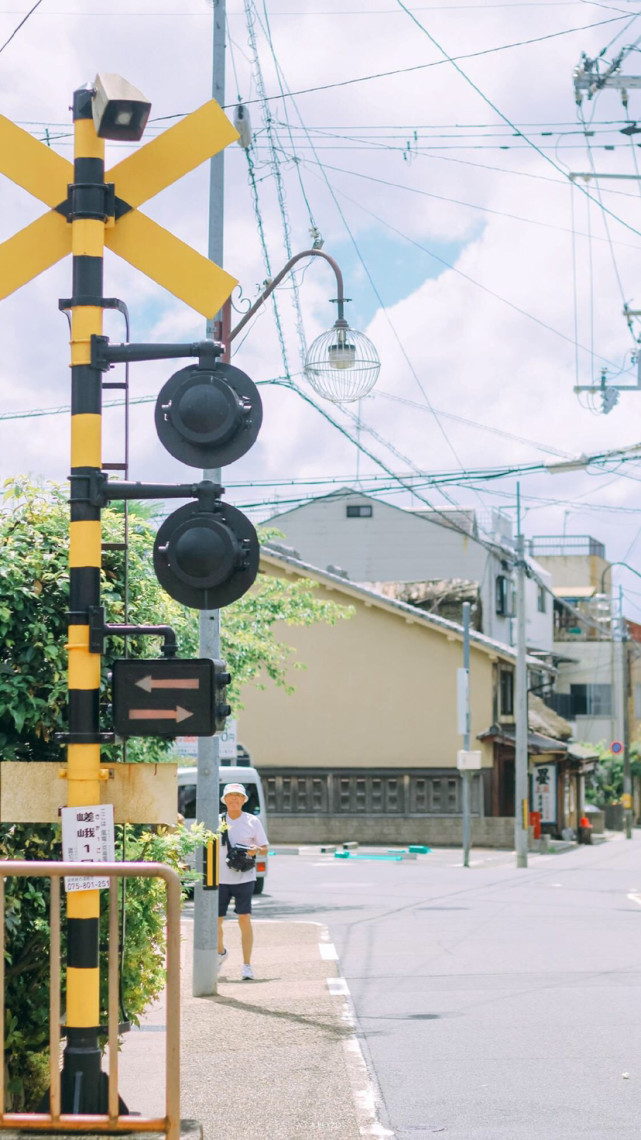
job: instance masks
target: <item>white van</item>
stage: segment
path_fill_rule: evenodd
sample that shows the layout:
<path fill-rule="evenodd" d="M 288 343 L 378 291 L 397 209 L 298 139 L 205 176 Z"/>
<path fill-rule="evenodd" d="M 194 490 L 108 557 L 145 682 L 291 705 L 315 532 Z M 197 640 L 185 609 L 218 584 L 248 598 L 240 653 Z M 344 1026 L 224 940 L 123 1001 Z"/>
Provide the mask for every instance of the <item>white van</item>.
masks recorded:
<path fill-rule="evenodd" d="M 220 793 L 227 783 L 243 783 L 249 798 L 242 810 L 259 817 L 268 835 L 265 801 L 261 779 L 257 770 L 248 766 L 220 765 Z M 179 767 L 178 772 L 178 811 L 184 817 L 187 827 L 196 821 L 197 768 L 193 767 Z M 268 864 L 267 857 L 259 857 L 256 864 L 257 876 L 254 894 L 263 893 Z M 221 800 L 220 807 L 221 814 L 226 809 Z"/>

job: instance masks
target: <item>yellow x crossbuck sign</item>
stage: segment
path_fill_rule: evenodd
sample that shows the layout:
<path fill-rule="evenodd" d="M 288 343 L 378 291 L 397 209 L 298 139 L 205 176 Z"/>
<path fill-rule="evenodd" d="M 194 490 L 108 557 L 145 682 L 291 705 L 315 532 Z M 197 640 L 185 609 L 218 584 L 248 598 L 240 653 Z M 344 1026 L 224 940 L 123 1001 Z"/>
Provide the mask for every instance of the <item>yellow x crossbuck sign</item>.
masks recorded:
<path fill-rule="evenodd" d="M 213 318 L 236 286 L 237 280 L 138 210 L 140 205 L 237 139 L 239 135 L 215 100 L 210 101 L 123 160 L 106 173 L 105 180 L 115 186 L 116 216 L 105 221 L 105 244 L 111 250 L 207 318 Z M 71 252 L 71 227 L 64 213 L 74 175 L 71 163 L 8 119 L 0 115 L 0 172 L 50 207 L 50 211 L 0 245 L 0 299 L 4 298 Z"/>

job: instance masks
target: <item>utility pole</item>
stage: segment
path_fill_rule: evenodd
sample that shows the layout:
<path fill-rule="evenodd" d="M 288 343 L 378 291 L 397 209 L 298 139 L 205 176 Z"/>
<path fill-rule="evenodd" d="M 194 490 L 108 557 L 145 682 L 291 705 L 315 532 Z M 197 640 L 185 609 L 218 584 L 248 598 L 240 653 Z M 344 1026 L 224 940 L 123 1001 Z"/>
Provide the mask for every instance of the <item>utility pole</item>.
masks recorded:
<path fill-rule="evenodd" d="M 525 541 L 521 526 L 520 485 L 517 483 L 517 528 L 516 547 L 517 595 L 517 644 L 515 708 L 516 712 L 515 757 L 515 843 L 517 868 L 527 868 L 529 823 L 528 796 L 528 710 L 526 644 L 526 584 Z"/>
<path fill-rule="evenodd" d="M 470 613 L 471 607 L 469 602 L 465 602 L 462 607 L 463 615 L 463 669 L 465 676 L 465 688 L 463 718 L 463 748 L 465 752 L 469 752 L 470 746 L 470 693 L 469 686 L 470 664 Z M 464 768 L 462 772 L 462 799 L 463 819 L 462 823 L 463 837 L 463 865 L 469 868 L 470 848 L 470 772 Z"/>
<path fill-rule="evenodd" d="M 217 994 L 218 889 L 204 890 L 202 882 L 197 881 L 194 893 L 194 926 L 192 992 L 195 997 Z M 219 788 L 220 774 L 218 737 L 199 737 L 198 750 L 196 818 L 214 833 L 218 828 L 220 797 Z M 224 149 L 210 160 L 209 228 L 208 257 L 218 265 L 223 265 L 224 179 Z M 225 98 L 225 62 L 226 0 L 213 0 L 213 44 L 212 97 L 223 107 Z M 199 635 L 199 655 L 215 660 L 220 658 L 220 611 L 203 610 L 200 614 Z M 203 470 L 203 478 L 217 484 L 221 482 L 221 469 L 216 468 Z M 207 321 L 206 332 L 208 338 L 215 339 L 219 327 L 216 319 Z M 228 361 L 228 345 L 227 352 L 221 359 Z"/>
<path fill-rule="evenodd" d="M 633 817 L 632 783 L 630 761 L 629 716 L 628 698 L 629 678 L 629 664 L 627 631 L 623 608 L 623 589 L 619 585 L 619 610 L 616 628 L 616 637 L 613 649 L 618 658 L 613 671 L 616 683 L 615 690 L 615 707 L 617 732 L 621 732 L 621 741 L 623 745 L 623 788 L 624 830 L 626 839 L 632 839 Z"/>

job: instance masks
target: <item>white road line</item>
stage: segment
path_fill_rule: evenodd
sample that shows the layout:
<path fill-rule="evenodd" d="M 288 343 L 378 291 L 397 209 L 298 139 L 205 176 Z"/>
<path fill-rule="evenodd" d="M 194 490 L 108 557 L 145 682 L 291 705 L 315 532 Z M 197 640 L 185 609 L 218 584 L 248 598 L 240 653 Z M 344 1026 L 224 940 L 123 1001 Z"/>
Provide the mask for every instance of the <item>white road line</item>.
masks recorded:
<path fill-rule="evenodd" d="M 338 955 L 334 944 L 329 942 L 322 942 L 318 944 L 321 957 L 325 960 L 331 960 L 338 961 Z"/>
<path fill-rule="evenodd" d="M 369 1069 L 358 1036 L 354 1032 L 343 1040 L 343 1048 L 361 1137 L 373 1140 L 393 1140 L 393 1133 L 381 1124 L 379 1117 L 379 1108 L 381 1097 L 376 1083 Z M 356 1031 L 356 1016 L 349 989 L 346 980 L 341 977 L 333 977 L 325 979 L 330 994 L 344 997 L 343 1018 L 353 1031 Z M 329 933 L 325 927 L 319 943 L 319 949 L 322 959 L 338 961 L 338 956 L 334 944 L 329 941 Z"/>
<path fill-rule="evenodd" d="M 326 982 L 329 992 L 334 996 L 345 996 L 349 995 L 349 989 L 346 980 L 341 977 L 335 977 L 331 978 L 327 978 Z"/>

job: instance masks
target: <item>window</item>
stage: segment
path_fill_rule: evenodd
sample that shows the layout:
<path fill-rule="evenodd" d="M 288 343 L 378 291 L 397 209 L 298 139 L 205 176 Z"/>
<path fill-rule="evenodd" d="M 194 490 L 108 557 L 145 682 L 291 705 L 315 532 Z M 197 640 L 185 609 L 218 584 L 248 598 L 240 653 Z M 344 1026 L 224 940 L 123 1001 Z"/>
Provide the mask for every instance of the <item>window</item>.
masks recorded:
<path fill-rule="evenodd" d="M 537 609 L 539 613 L 546 613 L 546 591 L 545 587 L 539 586 L 537 594 Z"/>
<path fill-rule="evenodd" d="M 608 717 L 612 715 L 612 690 L 610 684 L 570 684 L 570 714 L 572 718 L 579 716 Z"/>
<path fill-rule="evenodd" d="M 498 575 L 495 580 L 495 611 L 497 615 L 506 616 L 513 616 L 513 585 L 510 579 L 505 575 Z"/>
<path fill-rule="evenodd" d="M 514 716 L 514 675 L 512 670 L 504 669 L 500 669 L 500 715 L 504 717 Z"/>
<path fill-rule="evenodd" d="M 372 505 L 346 505 L 346 518 L 371 518 L 373 513 Z"/>

